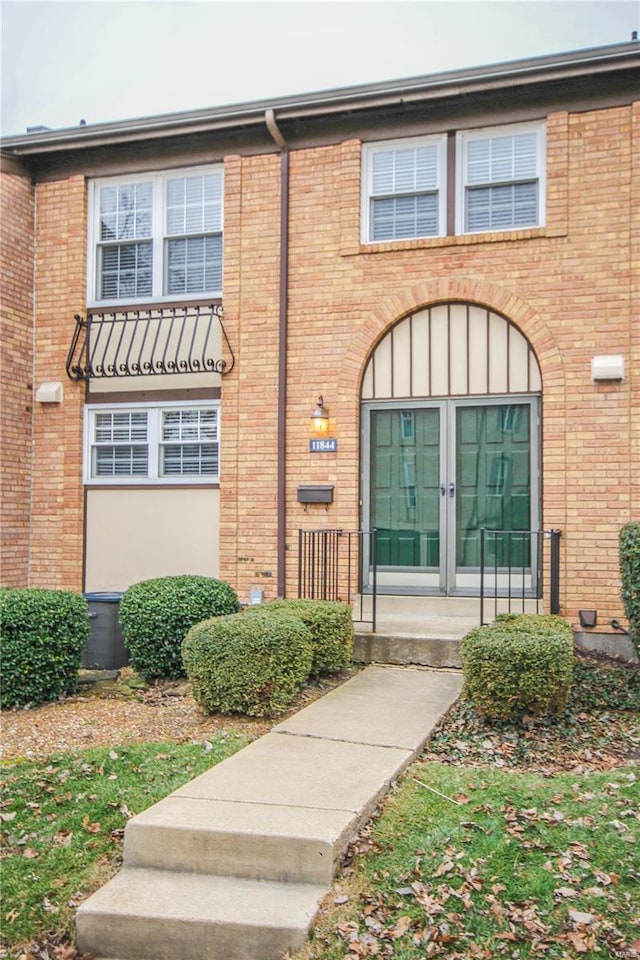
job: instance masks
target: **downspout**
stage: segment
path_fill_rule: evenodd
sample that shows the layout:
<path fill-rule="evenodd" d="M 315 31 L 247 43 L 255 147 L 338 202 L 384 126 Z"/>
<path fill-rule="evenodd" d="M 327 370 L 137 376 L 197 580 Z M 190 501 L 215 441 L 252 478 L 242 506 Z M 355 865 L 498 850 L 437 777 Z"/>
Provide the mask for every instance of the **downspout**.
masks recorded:
<path fill-rule="evenodd" d="M 289 224 L 289 148 L 276 122 L 274 111 L 268 108 L 265 113 L 265 123 L 270 134 L 280 150 L 281 160 L 280 187 L 281 191 L 280 214 L 280 255 L 279 302 L 278 379 L 277 450 L 277 596 L 283 599 L 286 595 L 286 415 L 287 391 L 287 339 L 288 317 L 288 278 L 289 256 L 288 240 Z"/>

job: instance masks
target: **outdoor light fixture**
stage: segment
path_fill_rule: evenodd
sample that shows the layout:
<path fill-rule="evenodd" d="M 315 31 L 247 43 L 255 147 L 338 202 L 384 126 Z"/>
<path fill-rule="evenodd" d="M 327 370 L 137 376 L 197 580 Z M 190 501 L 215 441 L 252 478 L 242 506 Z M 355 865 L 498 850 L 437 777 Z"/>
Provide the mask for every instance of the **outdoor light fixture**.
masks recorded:
<path fill-rule="evenodd" d="M 320 394 L 315 408 L 311 415 L 311 420 L 312 432 L 316 435 L 323 435 L 327 433 L 329 428 L 329 414 L 324 404 L 323 398 Z"/>

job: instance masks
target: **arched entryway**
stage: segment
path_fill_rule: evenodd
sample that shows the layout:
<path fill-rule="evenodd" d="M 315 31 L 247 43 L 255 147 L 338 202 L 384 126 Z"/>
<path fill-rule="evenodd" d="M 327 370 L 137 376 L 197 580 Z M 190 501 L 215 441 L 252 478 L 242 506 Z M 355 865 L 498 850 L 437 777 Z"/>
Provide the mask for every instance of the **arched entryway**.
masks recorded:
<path fill-rule="evenodd" d="M 378 588 L 383 593 L 475 596 L 479 590 L 479 530 L 522 531 L 523 537 L 494 537 L 488 561 L 498 569 L 518 570 L 524 589 L 535 591 L 536 564 L 531 540 L 523 533 L 538 528 L 540 517 L 540 430 L 541 374 L 535 354 L 523 334 L 504 316 L 475 304 L 452 302 L 419 309 L 392 326 L 374 348 L 365 367 L 361 389 L 361 450 L 362 528 L 378 530 Z"/>

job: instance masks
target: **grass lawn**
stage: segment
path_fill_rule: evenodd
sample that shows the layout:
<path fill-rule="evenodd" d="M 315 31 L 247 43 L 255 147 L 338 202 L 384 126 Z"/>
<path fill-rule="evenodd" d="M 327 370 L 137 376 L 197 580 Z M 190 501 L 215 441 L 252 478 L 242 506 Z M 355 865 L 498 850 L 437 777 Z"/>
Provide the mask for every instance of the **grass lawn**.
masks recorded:
<path fill-rule="evenodd" d="M 294 960 L 330 960 L 372 957 L 417 960 L 433 957 L 461 960 L 552 958 L 559 960 L 639 960 L 640 951 L 640 675 L 638 670 L 581 656 L 576 659 L 571 698 L 565 715 L 553 721 L 490 722 L 477 714 L 468 702 L 461 699 L 435 729 L 423 757 L 411 767 L 385 801 L 379 818 L 368 824 L 349 852 L 342 874 L 322 907 L 309 944 Z"/>
<path fill-rule="evenodd" d="M 138 744 L 52 756 L 45 762 L 17 762 L 3 765 L 0 802 L 2 873 L 2 943 L 9 956 L 26 955 L 28 941 L 44 939 L 50 932 L 56 940 L 73 934 L 75 908 L 87 895 L 105 882 L 120 866 L 123 831 L 128 819 L 244 746 L 247 741 L 239 735 L 221 735 L 204 744 Z"/>
<path fill-rule="evenodd" d="M 566 714 L 557 722 L 488 723 L 461 700 L 438 725 L 423 756 L 414 763 L 386 799 L 379 817 L 371 821 L 349 850 L 342 871 L 321 910 L 310 941 L 297 960 L 358 960 L 367 956 L 411 960 L 435 957 L 462 960 L 549 958 L 553 960 L 639 960 L 640 949 L 640 672 L 587 660 L 577 662 L 573 694 Z M 77 905 L 120 866 L 123 830 L 127 819 L 242 747 L 247 739 L 236 733 L 214 734 L 206 744 L 141 744 L 54 755 L 41 762 L 5 763 L 0 806 L 2 825 L 4 951 L 0 956 L 30 960 L 75 960 L 73 916 Z"/>
<path fill-rule="evenodd" d="M 629 958 L 640 956 L 640 836 L 638 767 L 628 766 L 605 772 L 545 774 L 453 766 L 430 760 L 413 766 L 386 803 L 381 817 L 363 833 L 355 847 L 353 861 L 331 894 L 309 944 L 300 957 L 333 960 L 337 958 L 392 957 L 396 960 L 418 960 L 426 957 L 469 958 Z"/>

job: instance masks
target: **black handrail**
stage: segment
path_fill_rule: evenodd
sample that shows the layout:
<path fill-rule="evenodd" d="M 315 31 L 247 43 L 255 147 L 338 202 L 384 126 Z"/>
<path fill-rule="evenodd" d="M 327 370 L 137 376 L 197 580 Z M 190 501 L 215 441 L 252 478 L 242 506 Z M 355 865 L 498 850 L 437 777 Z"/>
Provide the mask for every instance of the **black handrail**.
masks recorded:
<path fill-rule="evenodd" d="M 540 611 L 540 604 L 543 598 L 544 572 L 543 568 L 545 543 L 549 541 L 549 612 L 557 615 L 560 611 L 560 541 L 561 531 L 557 529 L 524 531 L 504 530 L 492 530 L 481 528 L 480 536 L 480 623 L 485 624 L 485 601 L 493 599 L 494 617 L 498 612 L 498 600 L 507 600 L 507 611 L 512 613 L 517 606 L 524 612 L 526 599 L 536 599 L 536 612 Z M 522 561 L 514 568 L 513 563 L 514 546 L 518 546 Z M 490 576 L 493 580 L 492 590 L 487 586 Z M 493 556 L 493 563 L 488 561 L 489 550 Z M 531 579 L 527 587 L 527 574 Z M 499 587 L 499 577 L 504 582 Z M 506 564 L 503 558 L 506 551 Z"/>
<path fill-rule="evenodd" d="M 318 529 L 312 530 L 298 529 L 298 597 L 304 599 L 341 600 L 352 605 L 355 593 L 358 597 L 358 607 L 354 614 L 355 622 L 371 624 L 372 632 L 376 630 L 377 596 L 377 530 Z M 370 585 L 366 595 L 371 598 L 371 617 L 364 617 L 364 571 L 365 557 L 371 572 Z"/>

